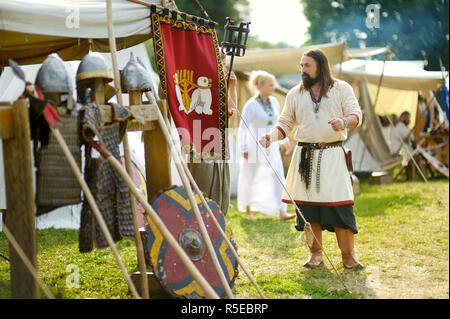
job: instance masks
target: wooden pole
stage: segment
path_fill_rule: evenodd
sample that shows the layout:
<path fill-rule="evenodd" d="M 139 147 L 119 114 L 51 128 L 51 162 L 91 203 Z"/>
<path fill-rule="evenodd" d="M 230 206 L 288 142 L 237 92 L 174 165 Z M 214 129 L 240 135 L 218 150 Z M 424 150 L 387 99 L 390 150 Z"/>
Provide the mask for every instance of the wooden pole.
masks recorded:
<path fill-rule="evenodd" d="M 132 193 L 130 196 L 130 201 L 134 227 L 134 232 L 139 266 L 141 274 L 141 284 L 143 297 L 147 299 L 149 298 L 148 285 L 146 274 L 145 260 L 141 237 L 138 228 L 136 208 L 136 200 Z M 118 91 L 117 94 L 117 98 L 120 105 L 123 105 L 121 83 L 117 61 L 116 44 L 114 33 L 112 17 L 112 4 L 111 0 L 107 0 L 107 14 L 108 28 L 109 42 L 114 74 L 114 84 Z M 123 145 L 126 169 L 129 175 L 132 176 L 131 158 L 127 134 L 125 132 L 123 139 Z"/>
<path fill-rule="evenodd" d="M 140 286 L 142 290 L 141 293 L 144 299 L 149 299 L 149 288 L 147 276 L 147 272 L 145 260 L 143 243 L 140 235 L 138 222 L 136 210 L 133 214 L 133 219 L 135 240 L 137 251 L 137 260 L 140 273 Z M 141 92 L 137 91 L 129 92 L 130 105 L 142 104 L 141 96 Z M 131 197 L 134 199 L 133 194 Z"/>
<path fill-rule="evenodd" d="M 204 8 L 199 1 L 200 0 L 195 0 L 198 6 L 200 7 L 207 19 L 211 20 L 209 16 Z"/>
<path fill-rule="evenodd" d="M 155 197 L 160 190 L 171 186 L 172 182 L 170 160 L 170 153 L 168 145 L 166 142 L 160 125 L 158 123 L 153 130 L 143 130 L 143 135 L 145 154 L 146 176 L 146 183 L 149 202 L 154 197 Z M 166 118 L 166 108 L 164 103 L 159 103 L 158 106 Z"/>
<path fill-rule="evenodd" d="M 90 79 L 87 81 L 91 81 L 91 85 L 88 85 L 93 88 L 92 99 L 93 101 L 99 105 L 101 105 L 105 104 L 105 92 L 106 80 L 103 78 L 93 78 L 95 79 Z"/>
<path fill-rule="evenodd" d="M 14 103 L 13 110 L 13 138 L 7 139 L 3 139 L 3 146 L 6 190 L 7 208 L 4 218 L 5 224 L 12 234 L 17 240 L 18 245 L 23 248 L 24 254 L 30 262 L 33 267 L 37 270 L 37 251 L 36 240 L 35 207 L 33 187 L 33 173 L 31 155 L 30 132 L 28 104 L 26 99 L 21 99 Z M 25 299 L 40 298 L 38 283 L 31 273 L 11 242 L 9 243 L 10 261 L 11 294 L 12 298 Z"/>

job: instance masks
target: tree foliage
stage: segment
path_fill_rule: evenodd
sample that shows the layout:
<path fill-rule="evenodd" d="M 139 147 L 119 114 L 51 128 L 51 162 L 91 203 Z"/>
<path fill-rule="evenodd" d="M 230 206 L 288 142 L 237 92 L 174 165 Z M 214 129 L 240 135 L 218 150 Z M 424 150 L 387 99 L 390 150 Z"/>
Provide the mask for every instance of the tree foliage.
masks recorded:
<path fill-rule="evenodd" d="M 448 71 L 449 66 L 449 0 L 379 0 L 375 1 L 365 0 L 300 0 L 304 7 L 304 15 L 310 23 L 308 30 L 311 38 L 308 44 L 315 44 L 339 41 L 345 40 L 350 48 L 381 46 L 389 46 L 399 60 L 426 60 L 428 64 L 425 69 L 432 70 L 440 70 L 439 57 Z M 374 26 L 373 20 L 366 20 L 369 12 L 375 13 L 375 17 L 379 17 L 379 27 Z M 376 15 L 377 10 L 370 10 L 370 4 L 379 4 L 379 15 Z"/>
<path fill-rule="evenodd" d="M 199 0 L 199 1 L 211 19 L 220 25 L 216 27 L 219 43 L 223 40 L 224 25 L 226 24 L 226 17 L 230 17 L 235 23 L 239 23 L 245 19 L 245 12 L 248 11 L 248 0 Z M 195 0 L 177 0 L 176 4 L 179 10 L 189 14 L 204 18 L 206 17 L 203 12 Z"/>

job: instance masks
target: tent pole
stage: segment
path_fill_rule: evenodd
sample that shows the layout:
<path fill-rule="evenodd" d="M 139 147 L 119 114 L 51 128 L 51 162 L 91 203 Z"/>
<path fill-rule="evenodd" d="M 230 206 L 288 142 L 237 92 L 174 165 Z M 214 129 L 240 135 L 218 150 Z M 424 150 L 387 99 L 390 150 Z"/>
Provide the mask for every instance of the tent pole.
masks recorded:
<path fill-rule="evenodd" d="M 339 65 L 339 78 L 341 77 L 342 73 L 342 64 L 344 59 L 344 55 L 346 46 L 346 42 L 345 41 L 341 51 L 341 57 Z"/>
<path fill-rule="evenodd" d="M 208 20 L 211 20 L 209 16 L 204 8 L 199 1 L 200 0 L 195 0 L 197 4 L 203 12 L 204 14 Z"/>
<path fill-rule="evenodd" d="M 140 233 L 139 233 L 136 209 L 136 200 L 133 194 L 130 192 L 130 202 L 133 220 L 134 230 L 134 234 L 137 252 L 137 259 L 140 272 L 141 286 L 141 293 L 144 299 L 149 299 L 149 292 L 147 275 L 143 245 Z M 117 98 L 120 105 L 123 105 L 121 83 L 117 61 L 116 44 L 114 33 L 112 17 L 112 4 L 111 0 L 107 0 L 107 16 L 108 26 L 109 44 L 111 55 L 114 72 L 114 82 L 115 86 L 118 90 L 117 94 Z M 131 177 L 132 175 L 131 159 L 127 134 L 125 132 L 123 139 L 123 145 L 126 170 Z"/>

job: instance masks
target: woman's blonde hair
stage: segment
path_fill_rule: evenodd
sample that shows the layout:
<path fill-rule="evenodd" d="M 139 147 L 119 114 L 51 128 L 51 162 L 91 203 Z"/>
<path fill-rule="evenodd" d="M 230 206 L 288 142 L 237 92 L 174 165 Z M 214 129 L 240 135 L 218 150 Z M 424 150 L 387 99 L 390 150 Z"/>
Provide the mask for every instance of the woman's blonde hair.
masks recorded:
<path fill-rule="evenodd" d="M 253 71 L 250 77 L 250 83 L 252 83 L 257 89 L 259 85 L 261 85 L 267 83 L 268 81 L 275 82 L 275 77 L 271 74 L 267 72 L 262 70 L 257 70 L 259 71 Z"/>

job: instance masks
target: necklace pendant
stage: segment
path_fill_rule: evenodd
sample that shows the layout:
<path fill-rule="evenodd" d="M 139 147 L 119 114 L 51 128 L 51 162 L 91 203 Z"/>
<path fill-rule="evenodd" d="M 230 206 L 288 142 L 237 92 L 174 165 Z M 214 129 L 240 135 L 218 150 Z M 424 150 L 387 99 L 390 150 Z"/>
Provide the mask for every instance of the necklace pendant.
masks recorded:
<path fill-rule="evenodd" d="M 319 109 L 319 105 L 317 102 L 314 106 L 314 113 L 318 113 Z"/>

